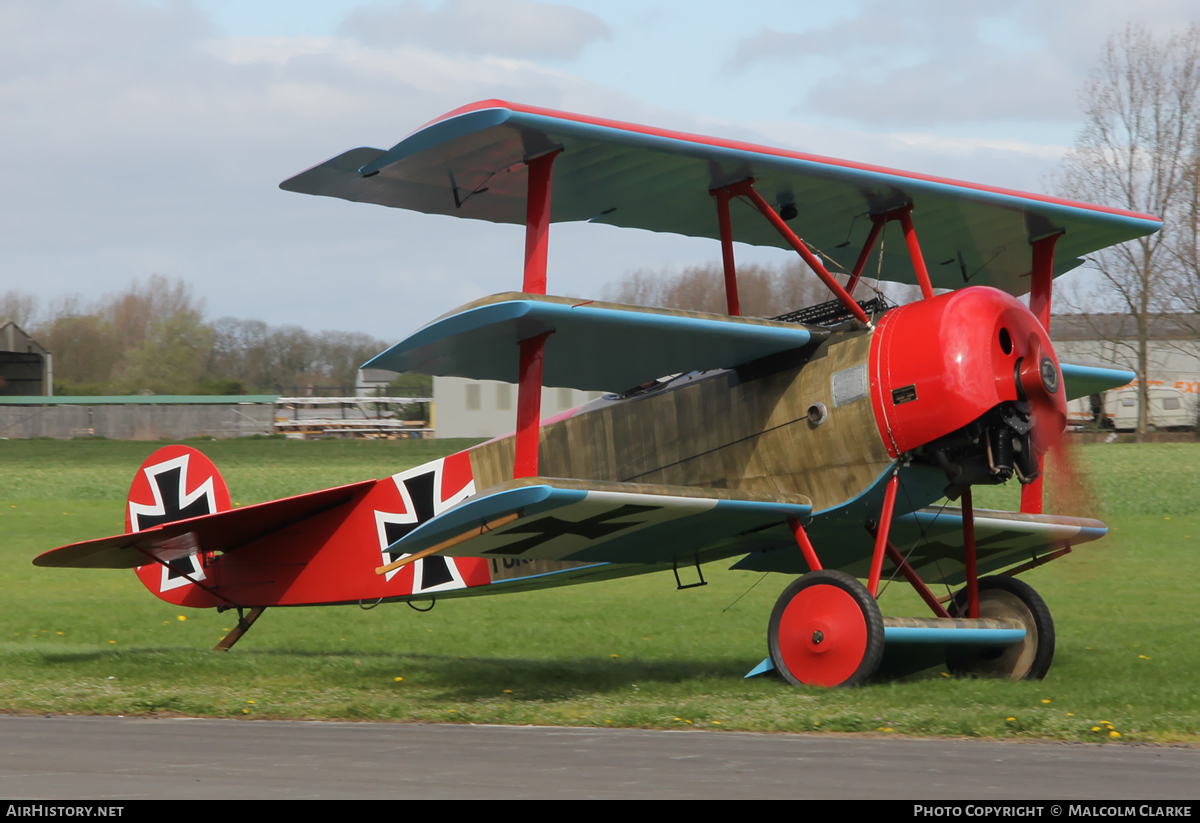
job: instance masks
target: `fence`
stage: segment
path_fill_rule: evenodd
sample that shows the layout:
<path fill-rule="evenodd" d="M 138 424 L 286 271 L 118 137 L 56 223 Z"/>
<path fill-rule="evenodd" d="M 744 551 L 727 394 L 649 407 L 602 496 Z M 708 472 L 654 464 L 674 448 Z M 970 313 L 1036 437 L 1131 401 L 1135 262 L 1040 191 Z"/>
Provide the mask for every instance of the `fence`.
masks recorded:
<path fill-rule="evenodd" d="M 174 403 L 166 404 L 134 403 L 64 403 L 59 397 L 54 405 L 0 405 L 0 437 L 16 439 L 43 437 L 59 439 L 94 436 L 125 440 L 181 439 L 198 436 L 225 438 L 274 433 L 274 403 Z"/>

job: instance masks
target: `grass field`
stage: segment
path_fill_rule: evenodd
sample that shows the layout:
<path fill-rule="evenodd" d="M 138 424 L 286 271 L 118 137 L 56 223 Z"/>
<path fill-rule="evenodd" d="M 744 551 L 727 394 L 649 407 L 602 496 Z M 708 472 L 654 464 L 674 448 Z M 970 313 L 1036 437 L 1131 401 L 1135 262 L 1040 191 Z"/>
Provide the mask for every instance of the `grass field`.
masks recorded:
<path fill-rule="evenodd" d="M 232 625 L 230 615 L 169 607 L 144 590 L 130 571 L 40 569 L 30 565 L 34 555 L 58 545 L 121 531 L 124 497 L 135 468 L 159 444 L 104 441 L 0 441 L 0 603 L 0 711 L 12 713 L 77 713 L 542 724 L 1039 738 L 1070 740 L 1200 742 L 1200 603 L 1196 582 L 1200 574 L 1200 444 L 1096 445 L 1079 451 L 1080 470 L 1092 479 L 1101 514 L 1113 528 L 1108 538 L 1022 576 L 1042 593 L 1056 617 L 1057 657 L 1044 682 L 1022 683 L 953 679 L 934 668 L 909 681 L 876 683 L 850 690 L 794 689 L 773 678 L 741 679 L 765 655 L 767 618 L 786 578 L 706 567 L 707 587 L 677 592 L 670 573 L 535 593 L 444 602 L 425 615 L 397 603 L 366 612 L 354 607 L 270 610 L 232 653 L 208 651 Z M 197 443 L 222 469 L 237 504 L 245 504 L 394 472 L 464 445 L 445 441 L 375 442 L 258 440 Z M 880 600 L 885 613 L 924 614 L 908 586 L 892 585 Z M 977 492 L 977 505 L 1013 506 L 1014 488 Z"/>

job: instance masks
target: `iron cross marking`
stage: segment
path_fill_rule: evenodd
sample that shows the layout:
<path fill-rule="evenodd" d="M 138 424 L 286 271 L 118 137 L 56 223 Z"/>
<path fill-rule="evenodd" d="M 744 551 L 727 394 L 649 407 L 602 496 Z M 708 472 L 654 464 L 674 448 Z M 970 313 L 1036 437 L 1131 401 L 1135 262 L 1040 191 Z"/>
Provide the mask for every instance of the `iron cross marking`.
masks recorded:
<path fill-rule="evenodd" d="M 144 514 L 137 514 L 137 525 L 139 531 L 167 523 L 213 513 L 209 504 L 209 495 L 203 495 L 184 507 L 180 505 L 181 476 L 182 468 L 177 467 L 152 475 L 152 481 L 157 486 L 164 511 L 162 515 Z"/>
<path fill-rule="evenodd" d="M 413 505 L 416 522 L 410 523 L 384 523 L 385 536 L 389 547 L 421 525 L 434 517 L 434 471 L 403 480 Z M 430 557 L 426 557 L 422 563 L 420 589 L 424 590 L 453 581 L 454 578 L 448 567 L 446 558 L 435 555 Z M 391 560 L 397 559 L 406 552 L 390 552 L 386 553 Z"/>
<path fill-rule="evenodd" d="M 614 519 L 658 510 L 663 507 L 626 504 L 614 510 L 596 515 L 580 521 L 567 521 L 551 516 L 505 530 L 504 534 L 531 534 L 535 536 L 485 552 L 487 554 L 518 555 L 553 539 L 568 535 L 582 537 L 590 541 L 636 526 L 642 525 L 643 521 L 616 524 L 604 522 Z"/>

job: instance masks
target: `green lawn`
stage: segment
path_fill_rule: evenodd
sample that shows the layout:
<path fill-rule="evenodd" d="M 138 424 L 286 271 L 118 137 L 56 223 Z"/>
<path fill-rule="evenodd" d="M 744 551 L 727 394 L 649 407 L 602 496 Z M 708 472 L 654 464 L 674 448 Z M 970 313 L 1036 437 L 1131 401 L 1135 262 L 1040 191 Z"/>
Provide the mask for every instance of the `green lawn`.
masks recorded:
<path fill-rule="evenodd" d="M 179 714 L 265 718 L 313 718 L 853 732 L 1136 741 L 1200 741 L 1200 599 L 1196 594 L 1200 520 L 1200 444 L 1095 445 L 1078 453 L 1078 473 L 1091 479 L 1098 511 L 1114 529 L 1108 538 L 1022 576 L 1042 593 L 1055 615 L 1058 637 L 1056 660 L 1044 682 L 1022 683 L 953 679 L 934 668 L 907 682 L 878 682 L 849 691 L 792 688 L 773 678 L 741 679 L 765 655 L 767 618 L 786 578 L 706 567 L 707 587 L 677 592 L 670 573 L 528 594 L 445 601 L 425 615 L 401 605 L 270 610 L 230 654 L 208 651 L 232 625 L 230 614 L 177 609 L 146 593 L 130 571 L 40 569 L 29 561 L 54 546 L 121 531 L 123 499 L 135 468 L 159 444 L 104 441 L 0 441 L 0 520 L 5 538 L 0 548 L 0 711 L 23 713 Z M 399 471 L 464 444 L 439 441 L 376 442 L 259 440 L 198 443 L 224 473 L 236 503 L 244 504 Z M 886 613 L 923 613 L 907 586 L 893 584 L 880 601 Z M 1013 506 L 1014 488 L 978 491 L 977 506 Z"/>

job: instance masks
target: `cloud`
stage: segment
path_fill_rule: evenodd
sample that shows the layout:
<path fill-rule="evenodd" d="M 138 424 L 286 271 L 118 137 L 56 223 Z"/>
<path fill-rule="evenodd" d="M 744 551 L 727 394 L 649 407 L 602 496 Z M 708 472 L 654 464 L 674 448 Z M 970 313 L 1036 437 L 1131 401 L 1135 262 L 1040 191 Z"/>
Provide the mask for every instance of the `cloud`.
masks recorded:
<path fill-rule="evenodd" d="M 587 45 L 598 40 L 612 40 L 612 31 L 599 17 L 580 9 L 521 0 L 447 0 L 433 10 L 427 10 L 422 3 L 409 0 L 396 10 L 363 6 L 351 12 L 343 23 L 342 33 L 370 46 L 389 48 L 408 45 L 424 47 L 445 53 L 525 58 L 576 58 Z"/>
<path fill-rule="evenodd" d="M 781 31 L 766 27 L 739 42 L 723 65 L 726 73 L 739 74 L 773 68 L 784 76 L 798 78 L 793 116 L 813 112 L 865 125 L 896 127 L 931 127 L 948 124 L 1017 121 L 1065 124 L 1078 121 L 1077 94 L 1107 37 L 1132 17 L 1160 34 L 1200 20 L 1200 8 L 1185 0 L 1150 0 L 1132 7 L 1123 0 L 1065 0 L 1049 4 L 1035 0 L 1016 0 L 1003 4 L 961 2 L 957 0 L 860 0 L 840 20 L 800 31 Z"/>
<path fill-rule="evenodd" d="M 37 293 L 45 300 L 78 291 L 94 297 L 155 273 L 185 278 L 217 316 L 230 315 L 317 328 L 342 328 L 394 339 L 457 305 L 519 284 L 523 229 L 280 192 L 279 181 L 356 145 L 391 146 L 418 125 L 469 101 L 497 97 L 552 108 L 1019 187 L 1029 186 L 1019 175 L 1053 162 L 1038 145 L 997 141 L 932 142 L 928 136 L 819 128 L 781 118 L 752 122 L 721 121 L 681 106 L 655 107 L 637 96 L 526 57 L 444 48 L 433 39 L 373 44 L 353 35 L 222 37 L 208 19 L 184 3 L 145 4 L 106 0 L 50 0 L 22 3 L 0 1 L 0 178 L 0 266 L 7 288 Z M 628 270 L 719 259 L 715 242 L 590 225 L 555 225 L 550 251 L 552 290 L 588 298 Z M 739 261 L 789 260 L 781 250 L 739 248 Z M 448 15 L 462 4 L 446 4 L 428 15 Z"/>
<path fill-rule="evenodd" d="M 441 218 L 278 191 L 279 181 L 356 145 L 390 146 L 418 125 L 469 101 L 497 97 L 613 117 L 654 120 L 636 100 L 568 73 L 510 57 L 449 54 L 423 46 L 374 47 L 351 37 L 221 37 L 210 21 L 187 4 L 144 5 L 112 0 L 0 3 L 0 179 L 0 267 L 7 288 L 53 297 L 78 291 L 93 297 L 154 273 L 186 278 L 214 313 L 366 332 L 395 338 L 457 304 L 517 283 L 524 242 L 520 228 Z"/>

